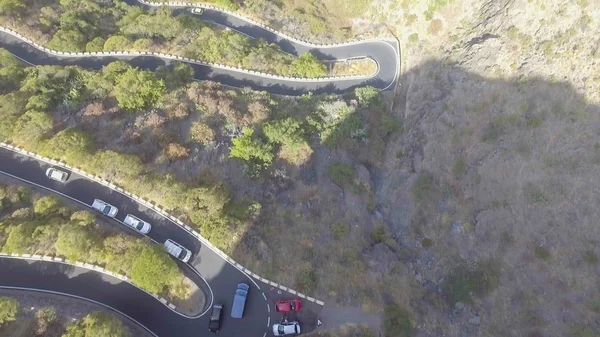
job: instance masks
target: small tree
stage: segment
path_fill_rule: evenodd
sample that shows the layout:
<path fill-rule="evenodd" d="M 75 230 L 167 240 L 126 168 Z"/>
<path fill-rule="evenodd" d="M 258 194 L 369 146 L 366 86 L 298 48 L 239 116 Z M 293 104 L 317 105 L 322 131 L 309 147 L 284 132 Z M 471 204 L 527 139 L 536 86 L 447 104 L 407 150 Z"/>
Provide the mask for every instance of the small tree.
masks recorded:
<path fill-rule="evenodd" d="M 245 128 L 242 135 L 233 139 L 232 141 L 233 145 L 231 148 L 230 157 L 235 158 L 242 159 L 249 162 L 254 161 L 258 161 L 266 165 L 272 163 L 274 155 L 273 154 L 273 147 L 269 144 L 267 144 L 253 137 L 254 130 L 249 128 Z"/>
<path fill-rule="evenodd" d="M 304 132 L 302 128 L 301 122 L 295 119 L 290 117 L 285 119 L 277 120 L 266 123 L 263 127 L 263 131 L 265 135 L 271 143 L 288 144 L 301 142 Z"/>
<path fill-rule="evenodd" d="M 14 298 L 4 297 L 0 297 L 0 326 L 7 322 L 16 321 L 16 315 L 18 311 L 19 307 L 19 303 Z"/>
<path fill-rule="evenodd" d="M 44 216 L 49 214 L 55 210 L 60 206 L 60 201 L 56 198 L 51 196 L 47 196 L 39 199 L 35 202 L 34 207 L 34 212 L 40 216 Z"/>
<path fill-rule="evenodd" d="M 132 281 L 139 286 L 152 293 L 158 294 L 162 292 L 166 286 L 172 282 L 178 275 L 178 268 L 176 264 L 161 246 L 155 245 L 145 247 L 135 261 L 133 267 L 131 274 Z"/>
<path fill-rule="evenodd" d="M 105 42 L 106 42 L 104 38 L 100 37 L 97 37 L 92 40 L 86 44 L 86 52 L 102 52 L 104 48 Z"/>
<path fill-rule="evenodd" d="M 56 320 L 58 316 L 57 315 L 54 307 L 46 307 L 37 311 L 35 315 L 36 321 L 35 334 L 39 336 L 43 335 L 48 329 Z"/>
<path fill-rule="evenodd" d="M 292 69 L 294 74 L 298 76 L 305 77 L 316 77 L 325 76 L 327 73 L 327 67 L 316 58 L 312 53 L 306 53 L 301 55 L 296 59 L 292 63 Z"/>
<path fill-rule="evenodd" d="M 126 50 L 130 43 L 130 42 L 127 38 L 123 36 L 116 35 L 108 38 L 105 42 L 103 48 L 104 51 L 122 51 Z"/>
<path fill-rule="evenodd" d="M 78 211 L 76 212 L 75 212 L 71 215 L 70 220 L 77 224 L 82 226 L 86 226 L 94 223 L 96 219 L 94 214 L 88 211 Z"/>
<path fill-rule="evenodd" d="M 148 71 L 142 71 L 135 69 L 130 69 L 117 78 L 117 84 L 115 88 L 115 95 L 120 107 L 130 110 L 138 110 L 153 105 L 163 94 L 165 90 L 164 83 L 156 78 L 154 74 Z"/>
<path fill-rule="evenodd" d="M 115 316 L 106 312 L 95 312 L 86 316 L 84 319 L 69 326 L 67 330 L 61 337 L 86 337 L 90 336 L 99 337 L 130 337 L 131 335 L 120 320 Z"/>
<path fill-rule="evenodd" d="M 74 224 L 66 224 L 61 227 L 58 234 L 58 238 L 55 245 L 56 250 L 58 254 L 64 255 L 67 259 L 75 261 L 79 260 L 90 253 L 92 249 L 97 242 L 97 238 L 95 237 L 93 232 L 85 227 Z"/>

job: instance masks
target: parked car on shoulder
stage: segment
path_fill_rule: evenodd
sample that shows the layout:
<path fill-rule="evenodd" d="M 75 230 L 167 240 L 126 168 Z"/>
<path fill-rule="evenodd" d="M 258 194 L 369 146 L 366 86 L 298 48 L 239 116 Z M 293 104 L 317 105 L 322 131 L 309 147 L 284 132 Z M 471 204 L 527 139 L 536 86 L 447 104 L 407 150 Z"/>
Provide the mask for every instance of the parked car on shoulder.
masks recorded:
<path fill-rule="evenodd" d="M 118 208 L 98 199 L 95 199 L 92 204 L 92 207 L 103 214 L 109 217 L 114 218 L 118 212 Z"/>
<path fill-rule="evenodd" d="M 149 223 L 142 220 L 130 214 L 128 214 L 125 218 L 123 222 L 134 229 L 143 234 L 147 234 L 149 233 L 151 229 L 151 225 Z"/>
<path fill-rule="evenodd" d="M 293 299 L 291 300 L 278 300 L 275 304 L 275 310 L 278 312 L 294 312 L 298 311 L 302 308 L 302 304 L 301 300 L 297 299 Z"/>
<path fill-rule="evenodd" d="M 247 299 L 249 289 L 249 285 L 245 283 L 241 283 L 237 285 L 236 293 L 235 291 L 233 304 L 231 310 L 231 317 L 236 318 L 242 318 L 244 313 L 245 304 Z"/>
<path fill-rule="evenodd" d="M 221 304 L 217 304 L 213 305 L 212 310 L 209 321 L 209 331 L 215 333 L 219 331 L 220 330 L 221 322 L 221 318 L 223 309 L 223 305 Z"/>
<path fill-rule="evenodd" d="M 294 322 L 286 322 L 278 323 L 273 325 L 273 334 L 276 336 L 293 336 L 297 335 L 301 333 L 300 325 L 298 322 L 292 321 Z"/>
<path fill-rule="evenodd" d="M 192 255 L 190 251 L 174 241 L 170 239 L 167 239 L 164 244 L 164 247 L 169 254 L 178 259 L 182 261 L 187 263 L 190 259 Z"/>
<path fill-rule="evenodd" d="M 46 171 L 46 175 L 49 179 L 64 183 L 65 182 L 66 182 L 69 177 L 69 173 L 65 171 L 59 169 L 53 168 L 48 168 Z"/>

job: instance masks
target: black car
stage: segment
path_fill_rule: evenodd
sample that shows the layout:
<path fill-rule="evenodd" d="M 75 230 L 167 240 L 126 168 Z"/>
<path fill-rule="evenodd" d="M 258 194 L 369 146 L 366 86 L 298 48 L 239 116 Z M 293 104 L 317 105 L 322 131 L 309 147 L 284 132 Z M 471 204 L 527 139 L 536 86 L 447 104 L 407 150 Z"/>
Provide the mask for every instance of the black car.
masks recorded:
<path fill-rule="evenodd" d="M 216 333 L 220 330 L 221 322 L 221 318 L 223 309 L 223 305 L 221 304 L 215 304 L 212 309 L 212 312 L 210 316 L 209 325 L 209 331 L 212 332 Z"/>

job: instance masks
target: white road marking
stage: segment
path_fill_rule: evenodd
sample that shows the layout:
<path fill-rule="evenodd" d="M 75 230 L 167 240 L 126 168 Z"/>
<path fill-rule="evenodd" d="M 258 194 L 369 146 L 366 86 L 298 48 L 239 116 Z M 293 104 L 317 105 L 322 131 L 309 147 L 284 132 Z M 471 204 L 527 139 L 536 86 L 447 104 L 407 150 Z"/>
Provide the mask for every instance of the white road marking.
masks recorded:
<path fill-rule="evenodd" d="M 19 290 L 24 290 L 38 292 L 48 293 L 61 295 L 76 298 L 94 303 L 105 307 L 113 311 L 118 313 L 127 318 L 141 327 L 153 336 L 159 337 L 146 327 L 134 319 L 130 317 L 122 312 L 114 308 L 102 303 L 86 298 L 71 294 L 53 291 L 22 287 L 0 286 L 0 288 L 4 289 Z"/>
<path fill-rule="evenodd" d="M 267 303 L 267 307 L 269 314 L 271 311 L 270 306 L 271 305 Z"/>
<path fill-rule="evenodd" d="M 271 326 L 270 325 L 270 317 L 269 315 L 267 323 L 267 327 Z"/>
<path fill-rule="evenodd" d="M 266 302 L 267 300 L 265 293 L 263 292 L 262 294 L 265 300 Z"/>

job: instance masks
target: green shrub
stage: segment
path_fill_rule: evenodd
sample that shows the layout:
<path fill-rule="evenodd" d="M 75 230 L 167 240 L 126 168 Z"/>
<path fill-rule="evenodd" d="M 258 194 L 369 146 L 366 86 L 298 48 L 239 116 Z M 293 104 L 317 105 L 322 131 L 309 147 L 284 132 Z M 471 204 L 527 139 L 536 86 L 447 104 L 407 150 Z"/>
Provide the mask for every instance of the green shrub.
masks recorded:
<path fill-rule="evenodd" d="M 296 278 L 296 286 L 299 291 L 308 294 L 312 294 L 316 291 L 317 285 L 317 276 L 312 266 L 308 263 L 301 268 L 299 273 Z"/>
<path fill-rule="evenodd" d="M 35 315 L 36 323 L 35 332 L 36 336 L 40 336 L 44 335 L 50 326 L 56 322 L 58 316 L 54 307 L 46 307 L 38 310 Z"/>
<path fill-rule="evenodd" d="M 339 240 L 344 238 L 349 235 L 351 231 L 351 227 L 349 224 L 343 223 L 333 223 L 335 224 L 331 225 L 330 230 L 331 235 L 334 239 Z"/>
<path fill-rule="evenodd" d="M 354 167 L 345 163 L 339 162 L 328 165 L 327 170 L 329 176 L 332 181 L 337 185 L 341 187 L 348 185 L 353 183 L 355 174 L 356 174 Z"/>
<path fill-rule="evenodd" d="M 464 264 L 460 264 L 450 272 L 446 279 L 441 286 L 442 291 L 446 298 L 450 306 L 454 306 L 458 302 L 470 303 L 472 299 L 472 295 L 477 296 L 483 296 L 496 287 L 499 281 L 500 274 L 501 270 L 499 262 L 494 260 L 479 261 L 475 266 L 468 266 Z"/>
<path fill-rule="evenodd" d="M 130 337 L 131 335 L 128 330 L 118 318 L 111 313 L 98 311 L 90 314 L 78 322 L 72 324 L 68 327 L 66 332 L 61 337 L 86 337 L 90 336 L 105 337 Z"/>
<path fill-rule="evenodd" d="M 110 36 L 105 42 L 103 48 L 104 51 L 123 51 L 127 50 L 130 43 L 129 39 L 123 36 L 115 35 L 114 36 Z"/>
<path fill-rule="evenodd" d="M 101 52 L 104 50 L 104 46 L 106 42 L 107 41 L 103 38 L 101 37 L 97 37 L 92 40 L 86 44 L 85 51 L 88 52 Z"/>
<path fill-rule="evenodd" d="M 466 165 L 464 157 L 460 156 L 456 158 L 454 164 L 452 168 L 452 172 L 455 176 L 459 177 L 463 175 L 465 173 Z"/>
<path fill-rule="evenodd" d="M 47 196 L 39 199 L 34 203 L 34 212 L 39 215 L 44 216 L 51 214 L 54 211 L 61 205 L 60 201 L 56 198 L 51 196 Z"/>
<path fill-rule="evenodd" d="M 378 226 L 372 231 L 370 235 L 372 240 L 377 243 L 383 242 L 386 238 L 387 236 L 387 234 L 385 226 L 381 225 L 379 226 Z"/>
<path fill-rule="evenodd" d="M 134 111 L 148 107 L 153 105 L 165 93 L 165 86 L 162 80 L 158 80 L 152 72 L 139 70 L 131 68 L 117 78 L 117 82 L 114 90 L 119 106 L 125 109 Z"/>
<path fill-rule="evenodd" d="M 93 230 L 86 227 L 71 223 L 62 226 L 58 233 L 58 238 L 55 245 L 56 251 L 59 254 L 64 256 L 71 261 L 81 261 L 84 257 L 88 256 L 90 252 L 98 243 L 99 239 L 97 235 Z"/>
<path fill-rule="evenodd" d="M 411 188 L 411 195 L 415 202 L 420 203 L 428 201 L 432 199 L 435 195 L 435 188 L 431 176 L 427 174 L 420 174 L 417 178 L 413 184 Z"/>
<path fill-rule="evenodd" d="M 587 250 L 585 254 L 585 260 L 588 264 L 593 265 L 597 265 L 599 261 L 599 260 L 596 254 L 593 250 Z"/>
<path fill-rule="evenodd" d="M 549 261 L 551 259 L 551 255 L 550 251 L 546 248 L 541 246 L 536 245 L 536 246 L 534 249 L 534 255 L 538 258 L 545 261 Z"/>
<path fill-rule="evenodd" d="M 266 166 L 271 164 L 274 158 L 272 145 L 266 144 L 262 141 L 253 137 L 254 130 L 249 128 L 245 128 L 242 135 L 233 139 L 230 153 L 230 157 L 244 160 L 250 163 L 256 163 L 263 166 Z"/>
<path fill-rule="evenodd" d="M 29 252 L 29 248 L 33 242 L 31 237 L 35 227 L 29 224 L 20 224 L 11 228 L 3 250 L 9 253 L 14 253 L 21 254 Z"/>
<path fill-rule="evenodd" d="M 392 337 L 410 337 L 414 335 L 414 328 L 408 312 L 404 309 L 398 305 L 394 303 L 384 306 L 384 312 L 383 329 L 386 336 Z"/>
<path fill-rule="evenodd" d="M 6 297 L 0 297 L 0 327 L 5 323 L 17 320 L 16 317 L 19 307 L 19 303 L 14 298 Z"/>
<path fill-rule="evenodd" d="M 134 262 L 131 274 L 131 278 L 133 282 L 150 292 L 156 294 L 162 293 L 167 285 L 171 284 L 178 275 L 178 268 L 176 264 L 161 246 L 157 245 L 151 245 L 144 248 Z"/>

